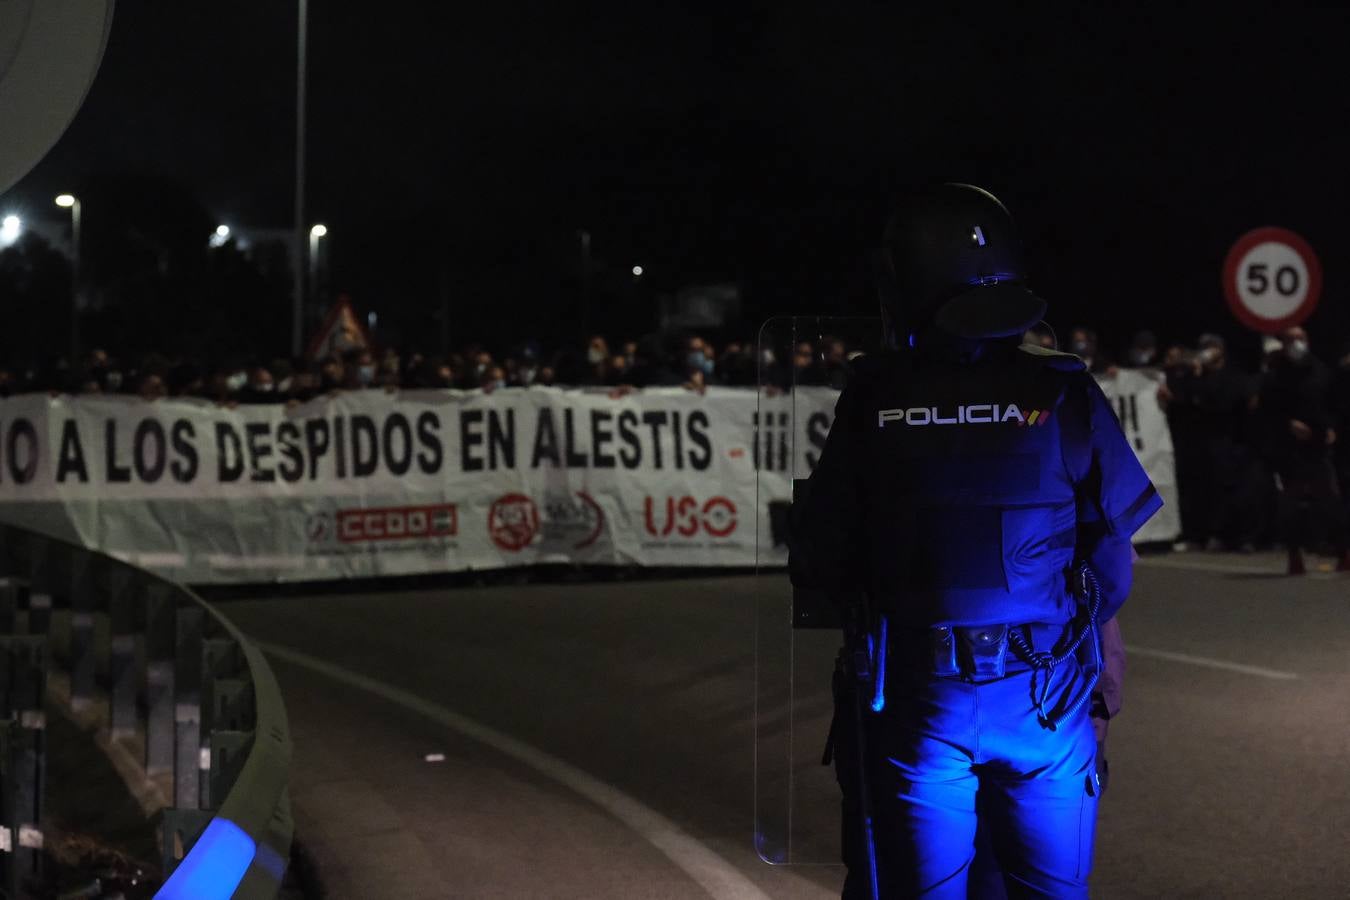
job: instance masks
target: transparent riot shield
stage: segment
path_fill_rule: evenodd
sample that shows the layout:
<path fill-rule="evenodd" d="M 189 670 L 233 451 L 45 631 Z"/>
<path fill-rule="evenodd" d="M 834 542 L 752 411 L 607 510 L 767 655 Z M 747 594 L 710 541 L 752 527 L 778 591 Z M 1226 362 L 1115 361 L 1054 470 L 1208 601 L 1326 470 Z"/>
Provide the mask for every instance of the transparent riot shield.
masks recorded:
<path fill-rule="evenodd" d="M 841 623 L 834 603 L 822 592 L 793 590 L 787 571 L 791 503 L 817 461 L 833 418 L 835 402 L 846 380 L 851 357 L 881 349 L 882 323 L 876 318 L 774 317 L 760 329 L 758 403 L 754 421 L 754 452 L 757 477 L 755 692 L 755 837 L 757 853 L 769 864 L 837 864 L 840 860 L 840 793 L 832 767 L 821 764 L 833 713 L 831 677 L 842 639 Z"/>

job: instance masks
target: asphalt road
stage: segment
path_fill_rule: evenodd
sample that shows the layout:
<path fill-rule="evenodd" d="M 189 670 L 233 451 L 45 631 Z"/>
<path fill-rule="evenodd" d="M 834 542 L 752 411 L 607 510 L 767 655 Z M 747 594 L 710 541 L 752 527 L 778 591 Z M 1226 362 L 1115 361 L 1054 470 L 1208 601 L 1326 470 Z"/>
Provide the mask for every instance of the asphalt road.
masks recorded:
<path fill-rule="evenodd" d="M 755 816 L 754 757 L 756 592 L 766 591 L 764 579 L 742 576 L 691 580 L 503 587 L 225 601 L 224 609 L 245 631 L 271 647 L 296 738 L 292 795 L 299 836 L 315 858 L 331 897 L 836 897 L 843 870 L 834 865 L 768 866 L 757 857 L 754 834 L 776 836 L 781 820 Z M 1123 712 L 1110 734 L 1111 783 L 1099 825 L 1093 895 L 1104 898 L 1348 897 L 1350 886 L 1350 581 L 1329 574 L 1283 579 L 1276 558 L 1190 554 L 1143 560 L 1121 625 L 1131 654 Z M 793 855 L 803 861 L 828 860 L 835 827 L 828 775 L 809 763 L 821 742 L 831 639 L 821 634 L 798 642 L 800 678 L 793 706 L 799 745 Z M 785 710 L 760 694 L 768 738 L 784 746 Z"/>

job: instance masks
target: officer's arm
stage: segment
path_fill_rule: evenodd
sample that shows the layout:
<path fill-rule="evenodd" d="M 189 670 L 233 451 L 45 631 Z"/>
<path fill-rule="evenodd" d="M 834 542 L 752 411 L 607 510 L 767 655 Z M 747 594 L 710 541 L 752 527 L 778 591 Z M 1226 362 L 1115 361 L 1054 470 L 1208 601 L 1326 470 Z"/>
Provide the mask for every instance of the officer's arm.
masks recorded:
<path fill-rule="evenodd" d="M 792 507 L 789 565 L 792 582 L 795 586 L 831 590 L 864 588 L 865 552 L 862 539 L 861 456 L 863 389 L 853 384 L 842 392 L 836 404 L 835 417 L 818 462 L 804 490 Z"/>
<path fill-rule="evenodd" d="M 1089 451 L 1079 485 L 1079 532 L 1078 555 L 1090 564 L 1102 589 L 1103 597 L 1100 621 L 1112 618 L 1124 602 L 1132 585 L 1133 535 L 1163 504 L 1142 466 L 1101 389 L 1090 376 L 1083 374 L 1077 377 L 1075 386 L 1086 409 Z"/>

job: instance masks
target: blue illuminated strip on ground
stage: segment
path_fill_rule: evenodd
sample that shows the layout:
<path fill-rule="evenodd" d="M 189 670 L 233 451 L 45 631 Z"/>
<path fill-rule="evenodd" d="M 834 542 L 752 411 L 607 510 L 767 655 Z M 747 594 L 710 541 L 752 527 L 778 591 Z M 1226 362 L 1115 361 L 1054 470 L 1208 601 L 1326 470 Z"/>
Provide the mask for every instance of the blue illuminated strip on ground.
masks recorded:
<path fill-rule="evenodd" d="M 256 842 L 234 823 L 226 819 L 214 818 L 170 878 L 155 896 L 155 900 L 223 900 L 231 897 L 253 860 L 256 850 Z"/>

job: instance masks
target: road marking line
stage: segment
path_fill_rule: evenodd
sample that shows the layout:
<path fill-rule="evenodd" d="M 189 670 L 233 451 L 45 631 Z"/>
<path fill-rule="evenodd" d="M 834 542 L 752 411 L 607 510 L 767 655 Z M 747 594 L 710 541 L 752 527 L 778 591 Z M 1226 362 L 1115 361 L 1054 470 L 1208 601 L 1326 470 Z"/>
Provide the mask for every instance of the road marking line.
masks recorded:
<path fill-rule="evenodd" d="M 1127 654 L 1153 658 L 1267 678 L 1277 680 L 1297 680 L 1300 676 L 1295 673 L 1181 653 L 1141 647 L 1126 644 Z"/>
<path fill-rule="evenodd" d="M 1197 571 L 1219 574 L 1258 575 L 1277 577 L 1287 576 L 1283 561 L 1269 565 L 1217 562 L 1195 559 L 1184 559 L 1149 557 L 1143 557 L 1135 564 L 1146 568 Z M 1303 578 L 1321 581 L 1342 579 L 1345 574 L 1336 572 L 1329 566 L 1324 570 L 1319 567 L 1323 564 L 1316 564 L 1303 576 L 1291 576 L 1295 578 Z"/>
<path fill-rule="evenodd" d="M 1283 575 L 1283 569 L 1273 566 L 1266 566 L 1255 564 L 1216 562 L 1205 560 L 1171 559 L 1142 557 L 1135 565 L 1150 568 L 1162 568 L 1210 572 L 1222 574 L 1256 574 Z"/>
<path fill-rule="evenodd" d="M 622 791 L 541 750 L 444 707 L 393 686 L 283 646 L 257 642 L 267 654 L 371 694 L 424 717 L 486 745 L 575 791 L 638 833 L 718 900 L 766 900 L 770 898 L 728 861 L 680 829 L 675 823 Z"/>

